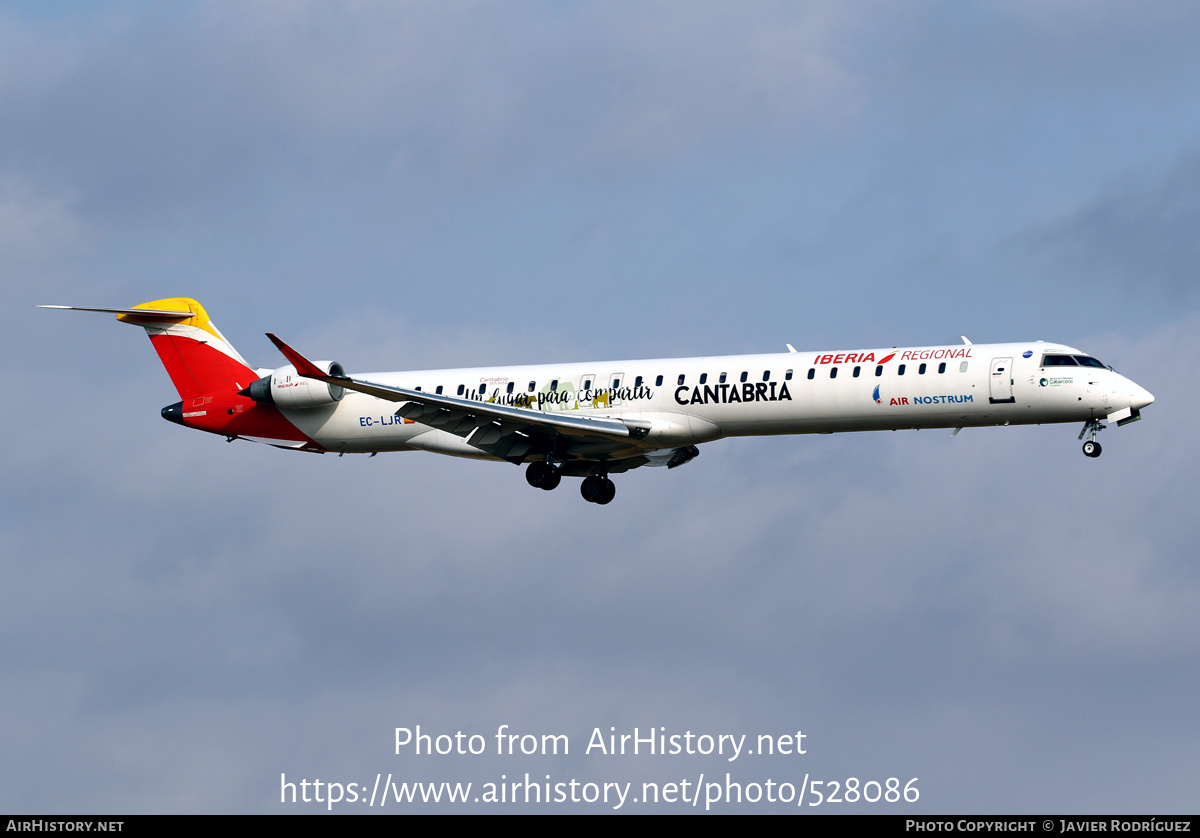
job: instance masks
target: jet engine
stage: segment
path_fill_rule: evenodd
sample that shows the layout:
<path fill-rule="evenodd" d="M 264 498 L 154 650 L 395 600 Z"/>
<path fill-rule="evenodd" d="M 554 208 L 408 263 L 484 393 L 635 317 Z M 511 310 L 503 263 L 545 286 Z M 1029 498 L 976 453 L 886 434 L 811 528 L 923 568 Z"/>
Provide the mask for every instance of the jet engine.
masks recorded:
<path fill-rule="evenodd" d="M 334 404 L 342 398 L 345 392 L 344 388 L 328 383 L 300 376 L 293 365 L 287 365 L 256 381 L 241 393 L 257 402 L 275 405 L 283 409 L 306 409 Z M 345 377 L 344 368 L 337 361 L 317 361 L 314 365 L 331 376 Z"/>

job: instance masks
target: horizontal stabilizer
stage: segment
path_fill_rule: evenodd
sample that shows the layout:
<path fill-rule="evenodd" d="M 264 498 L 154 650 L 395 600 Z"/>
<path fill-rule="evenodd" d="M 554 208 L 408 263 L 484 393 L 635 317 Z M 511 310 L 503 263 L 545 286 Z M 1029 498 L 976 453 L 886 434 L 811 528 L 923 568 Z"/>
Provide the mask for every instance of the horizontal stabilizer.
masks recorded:
<path fill-rule="evenodd" d="M 40 305 L 39 308 L 62 310 L 73 310 L 116 314 L 128 316 L 127 320 L 139 319 L 149 321 L 160 321 L 175 322 L 185 320 L 194 316 L 194 312 L 190 311 L 163 310 L 128 308 L 86 307 L 82 307 L 51 305 Z"/>

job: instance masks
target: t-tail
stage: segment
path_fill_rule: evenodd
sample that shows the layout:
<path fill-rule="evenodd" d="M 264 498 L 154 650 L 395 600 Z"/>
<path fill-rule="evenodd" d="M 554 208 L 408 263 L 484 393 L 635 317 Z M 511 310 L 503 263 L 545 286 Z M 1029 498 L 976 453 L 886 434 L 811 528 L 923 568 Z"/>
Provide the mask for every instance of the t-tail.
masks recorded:
<path fill-rule="evenodd" d="M 238 437 L 293 448 L 321 449 L 284 418 L 273 405 L 256 403 L 246 391 L 261 376 L 242 357 L 216 327 L 201 304 L 191 298 L 168 298 L 148 302 L 129 308 L 46 306 L 40 308 L 114 313 L 119 321 L 144 327 L 181 400 L 162 409 L 162 416 L 175 423 L 227 436 L 231 439 Z"/>

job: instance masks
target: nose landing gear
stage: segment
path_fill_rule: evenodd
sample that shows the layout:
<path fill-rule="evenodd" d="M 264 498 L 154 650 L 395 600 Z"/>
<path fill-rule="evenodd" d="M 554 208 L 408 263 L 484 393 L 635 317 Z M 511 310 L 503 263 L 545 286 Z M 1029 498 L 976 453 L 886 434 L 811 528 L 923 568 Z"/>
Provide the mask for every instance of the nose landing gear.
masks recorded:
<path fill-rule="evenodd" d="M 1098 420 L 1093 419 L 1086 422 L 1078 437 L 1079 439 L 1083 439 L 1085 435 L 1090 435 L 1088 440 L 1083 444 L 1082 448 L 1084 455 L 1093 458 L 1099 457 L 1102 452 L 1102 447 L 1096 440 L 1097 435 L 1104 427 Z"/>

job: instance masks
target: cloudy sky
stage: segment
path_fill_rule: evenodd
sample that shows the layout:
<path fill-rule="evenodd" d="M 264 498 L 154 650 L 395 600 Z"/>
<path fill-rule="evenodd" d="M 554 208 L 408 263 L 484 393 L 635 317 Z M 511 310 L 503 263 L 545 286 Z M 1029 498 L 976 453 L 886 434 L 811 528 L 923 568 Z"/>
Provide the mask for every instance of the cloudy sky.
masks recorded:
<path fill-rule="evenodd" d="M 919 778 L 916 804 L 830 804 L 805 812 L 1195 812 L 1200 642 L 1195 416 L 1200 323 L 1200 7 L 1172 2 L 591 3 L 4 3 L 0 5 L 0 340 L 7 365 L 0 457 L 0 810 L 46 813 L 319 811 L 280 803 L 281 777 L 372 785 L 378 773 L 397 780 L 634 782 L 877 780 Z M 1074 426 L 716 441 L 686 468 L 628 473 L 610 507 L 583 504 L 572 480 L 554 494 L 529 489 L 517 469 L 416 453 L 337 459 L 224 441 L 164 423 L 158 409 L 178 399 L 143 334 L 100 315 L 35 311 L 37 303 L 124 306 L 168 296 L 195 296 L 252 365 L 280 364 L 263 331 L 357 370 L 771 351 L 1038 339 L 1067 341 L 1113 365 L 1157 395 L 1143 422 L 1104 433 L 1102 459 L 1083 458 Z M 806 755 L 611 757 L 583 753 L 593 729 L 805 736 Z M 489 753 L 468 757 L 394 754 L 395 727 L 488 736 Z M 570 755 L 496 757 L 493 733 L 506 723 L 512 732 L 567 734 Z M 552 811 L 607 811 L 603 802 Z"/>

